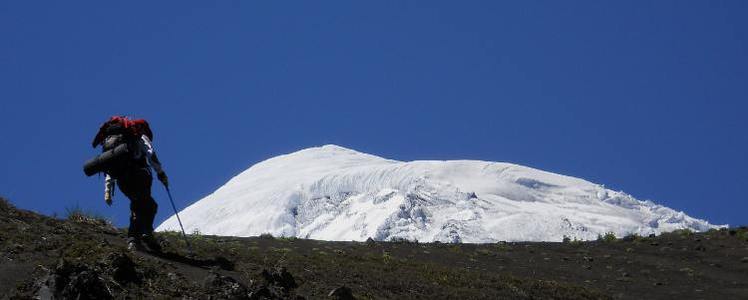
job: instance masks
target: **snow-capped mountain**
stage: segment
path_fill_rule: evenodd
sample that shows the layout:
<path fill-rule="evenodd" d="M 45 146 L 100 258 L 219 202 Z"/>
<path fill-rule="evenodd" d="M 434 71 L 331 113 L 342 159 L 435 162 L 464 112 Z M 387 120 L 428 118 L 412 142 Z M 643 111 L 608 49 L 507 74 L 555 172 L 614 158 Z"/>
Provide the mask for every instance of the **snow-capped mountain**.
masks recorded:
<path fill-rule="evenodd" d="M 251 236 L 269 233 L 278 236 L 292 236 L 324 240 L 387 240 L 398 238 L 423 241 L 466 242 L 474 243 L 504 241 L 560 241 L 565 236 L 578 239 L 595 239 L 600 234 L 613 231 L 618 237 L 631 233 L 644 235 L 685 228 L 700 231 L 718 227 L 669 208 L 647 201 L 640 201 L 625 193 L 611 190 L 584 180 L 508 163 L 463 160 L 402 162 L 383 158 L 332 145 L 326 145 L 272 158 L 252 166 L 209 195 L 180 212 L 186 231 L 218 235 Z M 176 218 L 172 216 L 159 226 L 157 230 L 180 230 Z"/>

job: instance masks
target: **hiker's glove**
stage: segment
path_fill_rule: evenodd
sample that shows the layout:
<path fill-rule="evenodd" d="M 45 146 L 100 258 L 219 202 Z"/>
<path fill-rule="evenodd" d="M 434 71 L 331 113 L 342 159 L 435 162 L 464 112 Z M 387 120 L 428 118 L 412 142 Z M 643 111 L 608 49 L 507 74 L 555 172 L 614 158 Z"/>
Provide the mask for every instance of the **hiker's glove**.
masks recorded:
<path fill-rule="evenodd" d="M 104 199 L 105 197 L 105 201 L 108 206 L 111 206 L 112 204 L 112 198 L 111 193 L 107 192 L 105 192 Z"/>
<path fill-rule="evenodd" d="M 168 178 L 166 174 L 162 171 L 157 174 L 158 179 L 164 186 L 168 187 Z"/>

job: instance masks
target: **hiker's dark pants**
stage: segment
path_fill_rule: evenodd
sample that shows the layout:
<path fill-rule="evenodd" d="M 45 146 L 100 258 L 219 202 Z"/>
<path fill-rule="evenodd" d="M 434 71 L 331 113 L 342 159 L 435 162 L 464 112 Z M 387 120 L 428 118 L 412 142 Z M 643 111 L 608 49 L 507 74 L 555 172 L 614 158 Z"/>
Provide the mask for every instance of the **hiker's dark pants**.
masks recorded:
<path fill-rule="evenodd" d="M 117 183 L 120 189 L 130 200 L 130 207 L 131 211 L 130 224 L 128 231 L 128 237 L 132 237 L 138 239 L 144 234 L 153 234 L 153 224 L 158 206 L 154 199 L 151 196 L 151 188 L 153 179 L 150 170 L 146 168 L 137 168 L 129 171 L 117 179 Z"/>

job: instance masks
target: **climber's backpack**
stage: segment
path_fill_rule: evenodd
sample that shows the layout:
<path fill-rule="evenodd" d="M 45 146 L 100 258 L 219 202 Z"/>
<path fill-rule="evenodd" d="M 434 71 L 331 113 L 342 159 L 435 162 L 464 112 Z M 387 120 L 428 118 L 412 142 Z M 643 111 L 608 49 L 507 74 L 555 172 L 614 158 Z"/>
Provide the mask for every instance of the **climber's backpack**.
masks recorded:
<path fill-rule="evenodd" d="M 140 145 L 141 141 L 141 136 L 145 135 L 152 140 L 153 135 L 147 122 L 143 119 L 135 120 L 130 120 L 125 117 L 114 116 L 102 125 L 94 139 L 92 145 L 94 148 L 102 144 L 102 154 L 88 161 L 84 166 L 84 172 L 89 176 L 100 172 L 104 172 L 116 178 L 117 177 L 133 167 L 143 167 L 147 165 Z"/>

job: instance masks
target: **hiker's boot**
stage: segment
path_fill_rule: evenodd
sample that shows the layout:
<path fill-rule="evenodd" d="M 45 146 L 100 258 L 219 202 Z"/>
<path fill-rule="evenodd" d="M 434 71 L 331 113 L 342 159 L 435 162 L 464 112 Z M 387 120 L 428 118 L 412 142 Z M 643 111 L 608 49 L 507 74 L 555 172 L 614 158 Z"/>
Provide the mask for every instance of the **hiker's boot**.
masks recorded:
<path fill-rule="evenodd" d="M 145 234 L 142 236 L 142 240 L 145 244 L 145 245 L 150 251 L 155 252 L 161 252 L 162 248 L 160 244 L 153 234 Z"/>
<path fill-rule="evenodd" d="M 132 252 L 141 251 L 143 250 L 143 247 L 140 240 L 133 237 L 129 237 L 127 241 L 127 249 Z"/>

